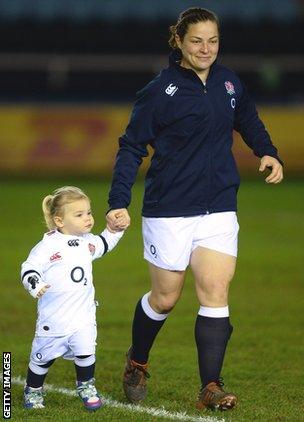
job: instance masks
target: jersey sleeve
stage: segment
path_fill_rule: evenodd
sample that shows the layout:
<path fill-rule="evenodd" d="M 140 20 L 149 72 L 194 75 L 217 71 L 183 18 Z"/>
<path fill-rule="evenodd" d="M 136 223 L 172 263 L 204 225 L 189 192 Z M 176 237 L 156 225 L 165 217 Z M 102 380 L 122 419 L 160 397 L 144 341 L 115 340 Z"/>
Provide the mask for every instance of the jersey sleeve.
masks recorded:
<path fill-rule="evenodd" d="M 245 142 L 253 151 L 255 155 L 261 158 L 266 155 L 276 158 L 283 165 L 283 161 L 279 158 L 277 149 L 272 142 L 269 134 L 259 116 L 253 101 L 249 95 L 245 86 L 241 82 L 242 90 L 242 94 L 236 106 L 235 114 L 234 129 L 241 134 L 242 137 Z"/>
<path fill-rule="evenodd" d="M 99 258 L 104 255 L 108 252 L 112 250 L 117 244 L 122 237 L 124 233 L 124 231 L 117 232 L 115 233 L 111 233 L 107 228 L 100 233 L 100 235 L 96 235 L 90 234 L 89 240 L 91 237 L 92 244 L 88 245 L 90 246 L 91 245 L 92 254 L 92 258 L 93 260 Z"/>
<path fill-rule="evenodd" d="M 21 268 L 21 279 L 25 289 L 35 298 L 37 297 L 37 293 L 45 286 L 48 284 L 43 281 L 43 276 L 44 270 L 47 260 L 47 254 L 44 246 L 42 240 L 32 249 L 27 259 L 22 263 Z"/>

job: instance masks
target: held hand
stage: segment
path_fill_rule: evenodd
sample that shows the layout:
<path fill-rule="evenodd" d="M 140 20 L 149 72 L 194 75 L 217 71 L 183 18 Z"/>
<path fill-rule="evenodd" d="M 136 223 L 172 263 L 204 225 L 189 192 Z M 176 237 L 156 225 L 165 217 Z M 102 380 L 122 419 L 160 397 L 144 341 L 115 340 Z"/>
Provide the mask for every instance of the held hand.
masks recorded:
<path fill-rule="evenodd" d="M 268 183 L 272 183 L 276 184 L 281 182 L 283 179 L 283 168 L 279 161 L 276 158 L 269 156 L 266 155 L 261 158 L 261 163 L 259 169 L 260 172 L 262 172 L 267 168 L 271 170 L 271 173 L 266 177 L 265 181 Z"/>
<path fill-rule="evenodd" d="M 42 296 L 51 286 L 48 284 L 46 285 L 39 290 L 39 292 L 38 292 L 36 297 L 38 298 L 42 297 Z"/>
<path fill-rule="evenodd" d="M 107 230 L 111 233 L 117 233 L 117 230 L 113 230 L 109 225 L 108 223 L 106 226 Z"/>
<path fill-rule="evenodd" d="M 110 231 L 118 231 L 125 230 L 130 224 L 130 217 L 128 212 L 126 208 L 122 208 L 124 209 L 117 209 L 109 211 L 106 216 L 107 226 Z"/>

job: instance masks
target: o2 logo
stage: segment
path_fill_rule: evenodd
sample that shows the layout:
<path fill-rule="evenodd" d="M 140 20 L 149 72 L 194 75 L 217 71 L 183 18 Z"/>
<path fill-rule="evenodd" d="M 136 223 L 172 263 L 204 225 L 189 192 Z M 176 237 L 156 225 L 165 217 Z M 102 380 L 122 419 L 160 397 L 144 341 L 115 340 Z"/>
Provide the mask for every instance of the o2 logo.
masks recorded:
<path fill-rule="evenodd" d="M 87 285 L 87 279 L 85 276 L 84 270 L 82 267 L 78 266 L 74 268 L 73 268 L 70 275 L 73 282 L 78 283 L 80 283 L 83 279 L 84 281 L 84 285 Z"/>
<path fill-rule="evenodd" d="M 157 254 L 155 246 L 152 244 L 150 246 L 150 251 L 154 258 L 157 258 Z"/>

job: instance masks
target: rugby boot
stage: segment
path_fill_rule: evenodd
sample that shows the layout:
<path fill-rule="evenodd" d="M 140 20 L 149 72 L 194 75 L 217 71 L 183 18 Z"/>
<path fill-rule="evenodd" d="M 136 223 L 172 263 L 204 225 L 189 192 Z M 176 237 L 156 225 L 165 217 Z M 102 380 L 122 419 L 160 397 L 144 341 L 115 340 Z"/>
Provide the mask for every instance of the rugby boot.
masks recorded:
<path fill-rule="evenodd" d="M 127 361 L 124 372 L 123 379 L 123 388 L 126 396 L 128 400 L 132 403 L 137 403 L 143 400 L 146 396 L 147 392 L 146 380 L 151 376 L 147 371 L 148 364 L 143 365 L 136 362 L 131 359 L 131 347 L 126 354 Z"/>
<path fill-rule="evenodd" d="M 206 408 L 213 410 L 223 410 L 221 411 L 232 409 L 237 403 L 237 397 L 233 393 L 225 392 L 223 388 L 224 384 L 220 379 L 218 382 L 211 382 L 204 387 L 201 388 L 198 396 L 198 400 L 196 406 L 197 409 L 201 410 Z"/>

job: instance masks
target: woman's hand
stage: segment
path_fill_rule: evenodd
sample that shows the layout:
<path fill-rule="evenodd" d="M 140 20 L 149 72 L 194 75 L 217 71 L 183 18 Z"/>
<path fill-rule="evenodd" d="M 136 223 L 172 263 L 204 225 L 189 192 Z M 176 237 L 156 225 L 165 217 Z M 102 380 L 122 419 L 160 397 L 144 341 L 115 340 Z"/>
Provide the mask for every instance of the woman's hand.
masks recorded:
<path fill-rule="evenodd" d="M 269 156 L 266 155 L 261 158 L 261 163 L 259 169 L 260 172 L 262 172 L 267 168 L 271 170 L 271 173 L 266 177 L 265 181 L 268 183 L 276 183 L 274 184 L 280 183 L 283 179 L 283 168 L 279 161 L 276 158 Z"/>
<path fill-rule="evenodd" d="M 126 208 L 122 208 L 124 209 L 118 209 L 110 210 L 107 214 L 106 216 L 107 226 L 109 230 L 114 232 L 124 230 L 130 225 L 130 217 L 128 212 Z"/>

